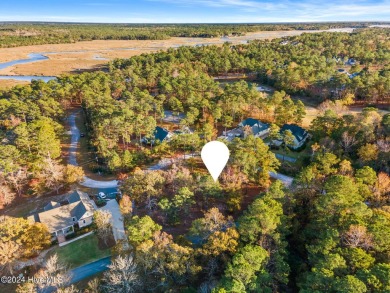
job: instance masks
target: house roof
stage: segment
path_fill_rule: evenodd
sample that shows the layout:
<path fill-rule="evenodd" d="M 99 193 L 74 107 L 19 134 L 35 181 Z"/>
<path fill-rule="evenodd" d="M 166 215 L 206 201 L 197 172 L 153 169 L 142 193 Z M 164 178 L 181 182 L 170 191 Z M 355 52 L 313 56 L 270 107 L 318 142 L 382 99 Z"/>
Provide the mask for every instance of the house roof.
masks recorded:
<path fill-rule="evenodd" d="M 29 217 L 29 220 L 36 222 L 40 222 L 46 225 L 51 233 L 73 225 L 79 220 L 88 217 L 92 216 L 95 209 L 94 205 L 89 199 L 88 195 L 80 191 L 76 191 L 69 195 L 67 199 L 70 204 L 62 205 L 62 207 L 59 203 L 53 202 L 51 202 L 46 206 L 44 211 Z M 49 206 L 50 203 L 54 207 L 51 209 L 47 209 Z M 72 218 L 75 217 L 76 221 Z M 56 203 L 56 205 L 52 204 Z"/>
<path fill-rule="evenodd" d="M 157 126 L 155 129 L 154 134 L 156 140 L 158 140 L 162 141 L 168 136 L 169 132 L 167 129 Z"/>
<path fill-rule="evenodd" d="M 70 194 L 67 198 L 67 200 L 70 204 L 71 203 L 77 202 L 81 200 L 80 195 L 77 191 L 74 191 L 74 192 Z"/>
<path fill-rule="evenodd" d="M 79 205 L 83 204 L 79 202 L 75 202 L 70 204 L 49 210 L 38 214 L 39 221 L 47 226 L 49 231 L 51 233 L 73 225 L 77 222 L 78 218 L 75 214 L 78 214 L 77 210 Z M 73 217 L 76 217 L 76 221 L 73 220 Z"/>
<path fill-rule="evenodd" d="M 50 201 L 44 208 L 45 212 L 46 210 L 50 210 L 52 209 L 60 206 L 60 203 L 54 201 Z"/>
<path fill-rule="evenodd" d="M 252 129 L 253 136 L 269 128 L 270 127 L 269 124 L 263 123 L 260 121 L 256 119 L 252 118 L 247 118 L 240 123 L 239 126 L 245 127 L 246 126 L 250 126 Z"/>
<path fill-rule="evenodd" d="M 294 135 L 298 142 L 300 142 L 306 138 L 308 134 L 308 133 L 306 130 L 295 124 L 284 124 L 280 130 L 281 134 L 282 133 L 287 130 L 290 130 L 293 135 Z"/>
<path fill-rule="evenodd" d="M 253 118 L 248 118 L 244 120 L 240 123 L 240 126 L 249 126 L 251 127 L 258 123 L 262 123 L 258 120 Z"/>
<path fill-rule="evenodd" d="M 264 123 L 260 122 L 257 124 L 255 124 L 252 128 L 252 133 L 255 135 L 269 128 L 270 127 L 269 124 Z"/>

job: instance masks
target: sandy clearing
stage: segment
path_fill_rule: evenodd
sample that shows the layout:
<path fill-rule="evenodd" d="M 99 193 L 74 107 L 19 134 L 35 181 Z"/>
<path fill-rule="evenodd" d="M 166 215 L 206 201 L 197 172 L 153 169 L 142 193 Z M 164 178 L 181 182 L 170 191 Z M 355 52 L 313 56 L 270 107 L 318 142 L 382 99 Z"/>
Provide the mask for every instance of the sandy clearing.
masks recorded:
<path fill-rule="evenodd" d="M 0 90 L 3 89 L 8 89 L 14 86 L 19 85 L 25 85 L 30 83 L 26 81 L 19 81 L 15 80 L 7 79 L 6 80 L 0 79 Z"/>
<path fill-rule="evenodd" d="M 79 70 L 84 70 L 99 69 L 99 67 L 107 63 L 107 61 L 103 60 L 72 59 L 52 60 L 48 59 L 50 60 L 46 60 L 27 64 L 22 64 L 9 67 L 0 71 L 0 75 L 23 75 L 46 76 L 58 76 L 64 73 L 76 72 Z"/>
<path fill-rule="evenodd" d="M 319 115 L 319 110 L 314 107 L 310 106 L 307 106 L 305 107 L 306 113 L 305 117 L 304 117 L 302 122 L 302 126 L 306 128 L 310 128 L 309 127 L 314 119 Z"/>

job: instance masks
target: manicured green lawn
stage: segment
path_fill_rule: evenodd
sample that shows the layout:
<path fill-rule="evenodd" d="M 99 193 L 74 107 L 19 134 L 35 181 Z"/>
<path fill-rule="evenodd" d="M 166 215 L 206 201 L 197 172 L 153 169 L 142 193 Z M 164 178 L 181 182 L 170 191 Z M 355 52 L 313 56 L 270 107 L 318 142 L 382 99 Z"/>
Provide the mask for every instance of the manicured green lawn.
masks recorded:
<path fill-rule="evenodd" d="M 86 237 L 82 238 L 62 247 L 58 247 L 54 249 L 51 253 L 51 255 L 55 253 L 59 256 L 59 259 L 68 265 L 72 268 L 79 266 L 110 255 L 110 249 L 100 250 L 98 246 L 98 241 L 97 236 L 93 234 Z"/>

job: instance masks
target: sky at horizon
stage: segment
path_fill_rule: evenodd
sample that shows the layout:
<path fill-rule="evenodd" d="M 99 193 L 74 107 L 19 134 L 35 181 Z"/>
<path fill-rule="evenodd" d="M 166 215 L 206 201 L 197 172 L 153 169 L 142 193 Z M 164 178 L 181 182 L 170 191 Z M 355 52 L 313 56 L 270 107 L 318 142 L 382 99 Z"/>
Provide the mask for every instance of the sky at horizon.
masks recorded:
<path fill-rule="evenodd" d="M 311 0 L 283 0 L 279 1 L 265 0 L 144 0 L 64 0 L 45 0 L 15 0 L 0 4 L 0 21 L 38 21 L 61 22 L 90 22 L 113 23 L 242 23 L 299 22 L 350 21 L 390 21 L 390 0 L 357 0 L 353 1 L 331 0 L 327 1 Z"/>

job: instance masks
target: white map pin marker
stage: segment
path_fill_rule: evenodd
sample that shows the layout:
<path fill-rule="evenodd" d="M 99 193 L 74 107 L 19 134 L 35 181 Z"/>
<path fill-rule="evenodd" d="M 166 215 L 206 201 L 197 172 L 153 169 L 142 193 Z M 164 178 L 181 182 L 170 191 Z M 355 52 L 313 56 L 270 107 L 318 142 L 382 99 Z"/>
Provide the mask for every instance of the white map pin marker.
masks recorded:
<path fill-rule="evenodd" d="M 215 182 L 221 173 L 227 162 L 229 158 L 230 154 L 228 147 L 222 142 L 218 141 L 212 141 L 204 145 L 201 152 L 201 157 L 204 163 Z"/>

